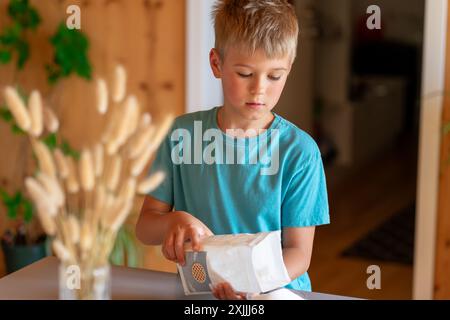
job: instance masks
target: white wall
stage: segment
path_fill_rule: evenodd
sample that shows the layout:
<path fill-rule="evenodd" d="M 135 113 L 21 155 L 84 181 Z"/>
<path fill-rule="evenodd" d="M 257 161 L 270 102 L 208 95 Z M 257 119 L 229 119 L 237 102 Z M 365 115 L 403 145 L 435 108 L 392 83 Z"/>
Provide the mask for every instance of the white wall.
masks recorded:
<path fill-rule="evenodd" d="M 223 95 L 220 80 L 214 78 L 209 63 L 209 54 L 210 50 L 214 45 L 214 31 L 211 16 L 211 11 L 214 0 L 187 0 L 187 20 L 186 41 L 187 46 L 186 81 L 187 85 L 186 92 L 186 111 L 191 112 L 208 109 L 214 106 L 218 106 L 223 104 Z"/>
<path fill-rule="evenodd" d="M 350 23 L 351 19 L 351 5 L 350 0 L 341 0 L 337 1 L 325 0 L 318 0 L 316 4 L 317 8 L 322 20 L 323 35 L 318 41 L 315 67 L 317 73 L 315 81 L 316 89 L 316 95 L 322 99 L 324 105 L 322 125 L 327 136 L 332 138 L 337 147 L 338 151 L 337 163 L 341 165 L 350 165 L 352 162 L 352 151 L 353 143 L 352 139 L 353 125 L 352 111 L 347 99 L 350 73 L 351 27 Z"/>

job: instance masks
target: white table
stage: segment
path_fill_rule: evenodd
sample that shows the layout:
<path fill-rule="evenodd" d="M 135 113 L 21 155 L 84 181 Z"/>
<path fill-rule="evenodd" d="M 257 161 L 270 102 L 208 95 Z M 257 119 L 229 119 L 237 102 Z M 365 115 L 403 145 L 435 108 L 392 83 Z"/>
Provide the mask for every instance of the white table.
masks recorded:
<path fill-rule="evenodd" d="M 186 299 L 193 300 L 207 300 L 216 299 L 211 295 L 201 295 L 185 296 L 178 274 L 131 268 L 114 266 L 112 268 L 112 299 L 127 300 L 182 300 Z M 0 300 L 53 300 L 58 299 L 58 260 L 54 257 L 47 257 L 0 279 Z M 342 300 L 353 299 L 348 297 L 317 293 L 312 292 L 294 291 L 297 294 L 306 299 L 321 300 Z"/>

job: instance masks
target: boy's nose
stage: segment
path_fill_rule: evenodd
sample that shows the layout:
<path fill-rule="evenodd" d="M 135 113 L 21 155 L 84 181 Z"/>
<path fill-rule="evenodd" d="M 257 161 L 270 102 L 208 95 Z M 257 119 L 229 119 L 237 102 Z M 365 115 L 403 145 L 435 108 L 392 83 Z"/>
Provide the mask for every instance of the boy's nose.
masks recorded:
<path fill-rule="evenodd" d="M 265 91 L 266 86 L 263 79 L 256 79 L 252 84 L 250 89 L 250 93 L 254 95 L 260 95 L 264 93 Z"/>

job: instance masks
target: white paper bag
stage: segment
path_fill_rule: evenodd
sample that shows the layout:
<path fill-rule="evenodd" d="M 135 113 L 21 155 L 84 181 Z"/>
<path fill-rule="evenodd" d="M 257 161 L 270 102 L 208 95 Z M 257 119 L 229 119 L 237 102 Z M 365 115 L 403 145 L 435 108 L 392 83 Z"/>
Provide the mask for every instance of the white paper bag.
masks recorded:
<path fill-rule="evenodd" d="M 213 286 L 224 281 L 229 282 L 235 291 L 251 293 L 261 293 L 285 286 L 291 281 L 284 264 L 282 256 L 281 239 L 281 231 L 275 231 L 253 234 L 242 234 L 211 236 L 202 240 L 202 252 L 206 252 L 206 266 L 202 266 L 201 259 L 196 261 L 196 252 L 187 252 L 187 263 L 184 267 L 178 266 L 184 289 L 186 294 L 205 293 L 195 288 L 205 288 L 209 281 Z M 207 274 L 197 277 L 198 270 L 203 270 Z M 197 281 L 203 281 L 199 287 Z"/>

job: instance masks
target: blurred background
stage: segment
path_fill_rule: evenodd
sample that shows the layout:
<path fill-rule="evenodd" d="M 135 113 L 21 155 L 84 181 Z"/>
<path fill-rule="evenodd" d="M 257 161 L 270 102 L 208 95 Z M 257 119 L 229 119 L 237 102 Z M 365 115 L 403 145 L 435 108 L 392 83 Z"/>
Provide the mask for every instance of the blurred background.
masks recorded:
<path fill-rule="evenodd" d="M 299 18 L 301 31 L 297 58 L 281 99 L 275 111 L 310 134 L 319 145 L 325 166 L 329 194 L 331 225 L 317 228 L 310 274 L 314 291 L 374 299 L 413 299 L 414 267 L 428 257 L 417 257 L 417 209 L 421 121 L 426 20 L 426 0 L 292 0 Z M 121 62 L 128 71 L 128 91 L 137 95 L 142 107 L 156 119 L 170 111 L 181 114 L 220 105 L 222 100 L 220 82 L 213 78 L 207 57 L 214 41 L 210 15 L 212 0 L 0 0 L 0 87 L 17 84 L 25 95 L 35 88 L 41 90 L 46 101 L 61 121 L 60 137 L 48 137 L 50 143 L 65 143 L 67 151 L 74 153 L 96 138 L 103 127 L 103 119 L 96 114 L 92 80 L 97 76 L 111 77 L 114 66 Z M 22 183 L 24 177 L 32 168 L 32 153 L 25 138 L 10 125 L 7 113 L 3 112 L 0 121 L 0 190 L 0 233 L 4 250 L 0 251 L 0 277 L 8 273 L 6 256 L 10 254 L 11 243 L 22 247 L 40 243 L 39 254 L 48 254 L 44 241 L 29 241 L 27 233 L 39 235 L 39 227 L 30 216 Z M 112 257 L 116 264 L 174 272 L 176 266 L 163 258 L 158 247 L 144 247 L 134 239 L 133 228 L 143 199 L 137 199 L 135 210 L 120 236 Z M 369 30 L 366 25 L 368 6 L 376 4 L 381 10 L 381 29 Z M 367 268 L 372 265 L 380 266 L 382 289 L 370 290 L 367 286 Z M 81 30 L 68 30 L 64 25 L 73 12 L 67 9 L 76 4 L 80 10 Z M 448 168 L 441 170 L 441 194 L 450 191 Z M 448 216 L 450 209 L 448 203 L 440 202 L 439 216 Z M 448 294 L 448 286 L 431 288 L 436 296 Z M 434 284 L 447 283 L 447 277 L 436 274 L 431 279 Z M 446 228 L 430 235 L 438 235 L 437 252 Z M 447 249 L 441 249 L 441 261 L 448 261 Z M 24 263 L 32 253 L 23 251 Z M 444 228 L 450 223 L 442 219 Z M 10 9 L 14 3 L 16 11 Z"/>

